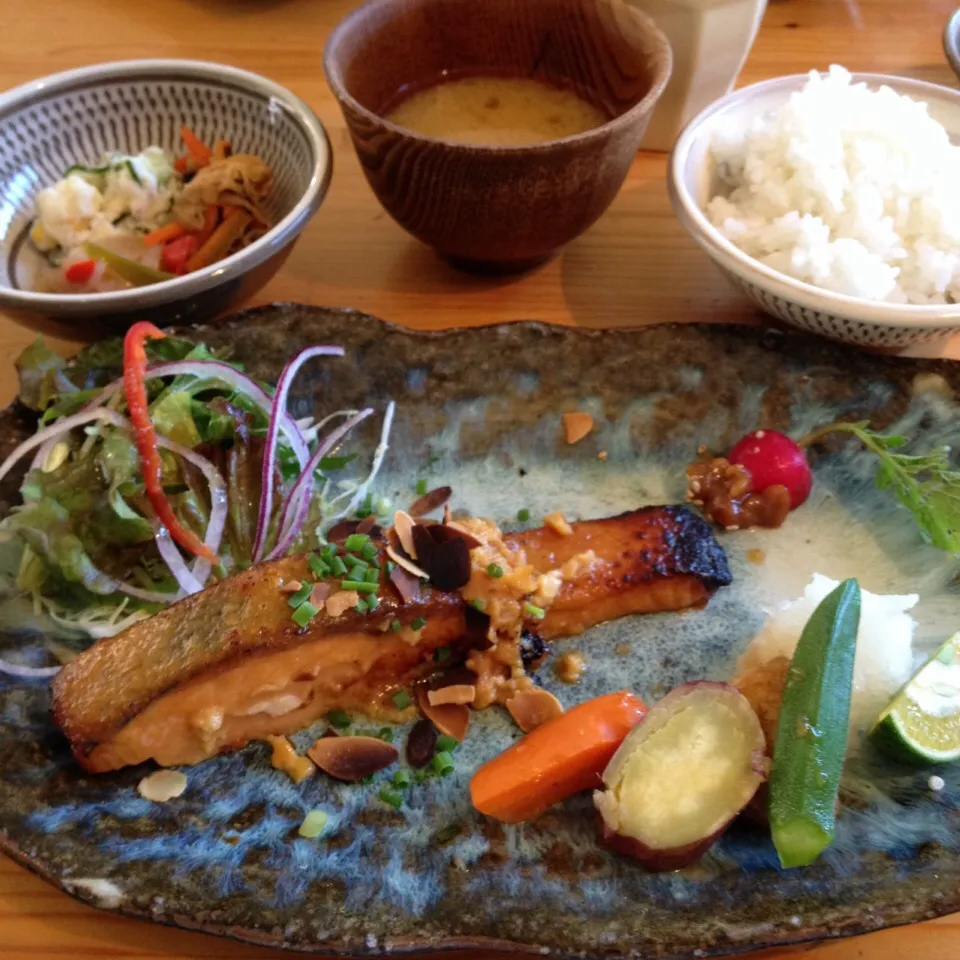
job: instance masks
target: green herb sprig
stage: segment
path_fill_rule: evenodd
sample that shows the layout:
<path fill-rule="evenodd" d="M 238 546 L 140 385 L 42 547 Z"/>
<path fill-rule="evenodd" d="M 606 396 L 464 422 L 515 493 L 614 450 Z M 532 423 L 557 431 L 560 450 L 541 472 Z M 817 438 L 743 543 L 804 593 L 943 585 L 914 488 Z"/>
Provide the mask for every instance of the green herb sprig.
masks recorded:
<path fill-rule="evenodd" d="M 806 448 L 830 434 L 841 432 L 853 435 L 879 459 L 875 483 L 879 489 L 892 491 L 903 506 L 910 510 L 925 542 L 960 557 L 960 471 L 950 469 L 950 447 L 941 446 L 921 456 L 893 452 L 907 444 L 907 438 L 901 435 L 884 435 L 870 429 L 867 421 L 834 423 L 814 430 L 799 443 Z"/>

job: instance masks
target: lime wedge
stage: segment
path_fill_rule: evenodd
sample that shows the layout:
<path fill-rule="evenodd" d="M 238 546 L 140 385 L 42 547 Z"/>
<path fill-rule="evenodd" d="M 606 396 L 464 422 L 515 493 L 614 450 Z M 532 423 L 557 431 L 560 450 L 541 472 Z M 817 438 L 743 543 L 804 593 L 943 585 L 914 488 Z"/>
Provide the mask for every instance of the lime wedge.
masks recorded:
<path fill-rule="evenodd" d="M 870 733 L 871 739 L 882 749 L 898 759 L 915 763 L 943 763 L 960 759 L 960 633 L 957 633 L 919 670 L 897 694 L 880 716 Z"/>

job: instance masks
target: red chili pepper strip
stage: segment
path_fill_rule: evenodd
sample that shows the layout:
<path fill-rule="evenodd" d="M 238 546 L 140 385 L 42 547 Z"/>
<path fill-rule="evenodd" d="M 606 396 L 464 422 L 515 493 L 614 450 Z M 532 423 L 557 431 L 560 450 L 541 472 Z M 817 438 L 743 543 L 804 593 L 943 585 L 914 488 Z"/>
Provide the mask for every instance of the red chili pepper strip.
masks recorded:
<path fill-rule="evenodd" d="M 157 444 L 156 434 L 149 414 L 147 393 L 145 384 L 147 364 L 145 340 L 165 338 L 165 334 L 149 322 L 137 322 L 127 331 L 124 344 L 124 383 L 128 412 L 134 428 L 135 439 L 142 463 L 146 492 L 158 518 L 168 530 L 172 538 L 189 552 L 214 564 L 219 561 L 210 549 L 196 534 L 182 526 L 162 488 L 162 463 Z"/>
<path fill-rule="evenodd" d="M 83 260 L 75 262 L 67 266 L 65 270 L 65 277 L 68 282 L 76 284 L 80 284 L 88 282 L 92 277 L 96 267 L 96 262 L 92 259 Z"/>

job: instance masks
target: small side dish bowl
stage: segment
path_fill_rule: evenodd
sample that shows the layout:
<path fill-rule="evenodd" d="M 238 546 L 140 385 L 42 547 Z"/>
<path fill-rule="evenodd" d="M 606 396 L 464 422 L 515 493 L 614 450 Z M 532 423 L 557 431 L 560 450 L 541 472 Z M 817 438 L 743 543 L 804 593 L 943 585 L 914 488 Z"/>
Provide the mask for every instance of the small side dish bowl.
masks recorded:
<path fill-rule="evenodd" d="M 122 331 L 134 321 L 145 319 L 164 325 L 201 322 L 249 297 L 273 276 L 323 199 L 332 173 L 331 147 L 323 127 L 307 105 L 284 88 L 256 74 L 220 64 L 183 60 L 134 60 L 76 69 L 34 81 L 0 96 L 0 309 L 29 327 L 73 339 L 89 339 Z M 249 246 L 196 272 L 155 284 L 110 292 L 54 294 L 25 290 L 24 259 L 38 191 L 57 182 L 70 165 L 93 163 L 110 150 L 133 154 L 153 145 L 181 154 L 179 131 L 184 124 L 210 143 L 221 137 L 230 141 L 235 151 L 257 154 L 273 171 L 272 189 L 265 206 L 274 226 Z"/>
<path fill-rule="evenodd" d="M 668 185 L 673 208 L 681 223 L 736 288 L 747 294 L 762 310 L 792 326 L 847 343 L 881 349 L 900 349 L 914 344 L 942 339 L 960 330 L 960 304 L 916 305 L 876 301 L 835 293 L 792 278 L 757 261 L 739 249 L 712 224 L 705 212 L 706 203 L 719 192 L 711 144 L 720 127 L 744 126 L 783 103 L 795 91 L 801 90 L 809 77 L 795 74 L 742 88 L 717 101 L 691 121 L 678 140 L 670 158 Z M 885 84 L 898 93 L 929 104 L 929 114 L 945 127 L 953 142 L 960 142 L 960 91 L 912 79 L 865 73 L 852 75 L 855 82 L 863 81 L 873 89 Z"/>
<path fill-rule="evenodd" d="M 364 173 L 383 207 L 406 230 L 458 265 L 485 270 L 519 270 L 541 262 L 584 231 L 604 213 L 620 189 L 671 69 L 671 52 L 667 40 L 648 17 L 618 0 L 371 0 L 340 23 L 325 46 L 324 65 L 328 81 L 342 109 Z M 402 128 L 384 117 L 403 91 L 424 89 L 446 78 L 465 76 L 523 77 L 567 87 L 612 119 L 586 132 L 530 145 L 486 146 L 437 139 Z"/>

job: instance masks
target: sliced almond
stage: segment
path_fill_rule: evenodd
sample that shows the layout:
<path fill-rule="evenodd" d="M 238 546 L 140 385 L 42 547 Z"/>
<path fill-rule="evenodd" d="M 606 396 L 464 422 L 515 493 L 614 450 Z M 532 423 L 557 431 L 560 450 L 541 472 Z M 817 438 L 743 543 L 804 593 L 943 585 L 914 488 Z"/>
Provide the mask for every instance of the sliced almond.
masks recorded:
<path fill-rule="evenodd" d="M 402 555 L 391 546 L 387 546 L 386 551 L 388 557 L 411 574 L 419 578 L 428 579 L 427 573 L 410 560 Z"/>
<path fill-rule="evenodd" d="M 332 585 L 326 582 L 316 583 L 312 590 L 309 601 L 315 608 L 320 609 L 324 607 L 327 599 L 330 595 L 332 590 Z"/>
<path fill-rule="evenodd" d="M 552 528 L 554 531 L 563 536 L 569 536 L 573 534 L 573 528 L 560 511 L 556 511 L 549 514 L 544 517 L 544 523 Z"/>
<path fill-rule="evenodd" d="M 562 417 L 566 440 L 567 444 L 575 444 L 588 435 L 592 430 L 594 422 L 590 414 L 577 411 L 564 413 Z"/>
<path fill-rule="evenodd" d="M 447 704 L 436 706 L 429 702 L 428 691 L 421 687 L 417 693 L 419 707 L 424 716 L 442 733 L 453 737 L 460 743 L 465 737 L 470 723 L 470 708 L 464 705 Z"/>
<path fill-rule="evenodd" d="M 332 777 L 347 782 L 356 782 L 385 769 L 398 759 L 399 753 L 396 747 L 376 737 L 358 736 L 341 736 L 337 737 L 320 737 L 308 751 L 307 755 L 319 768 Z"/>
<path fill-rule="evenodd" d="M 449 486 L 442 486 L 429 491 L 417 499 L 409 508 L 409 513 L 415 517 L 425 517 L 446 503 L 450 498 L 452 491 Z"/>
<path fill-rule="evenodd" d="M 179 771 L 164 769 L 155 772 L 143 778 L 138 785 L 138 792 L 144 798 L 153 802 L 163 803 L 180 796 L 187 787 L 187 777 Z"/>
<path fill-rule="evenodd" d="M 339 617 L 348 610 L 356 606 L 359 601 L 359 595 L 356 591 L 350 590 L 341 590 L 334 593 L 325 600 L 325 609 L 328 615 L 332 617 Z"/>
<path fill-rule="evenodd" d="M 476 689 L 475 685 L 459 684 L 442 687 L 436 690 L 429 690 L 427 696 L 430 706 L 457 705 L 468 705 L 474 702 L 476 695 Z"/>
<path fill-rule="evenodd" d="M 400 544 L 403 549 L 413 561 L 417 559 L 417 555 L 412 533 L 414 522 L 411 516 L 403 510 L 397 510 L 394 515 L 393 528 L 396 532 Z"/>
<path fill-rule="evenodd" d="M 298 580 L 294 580 L 284 584 L 280 588 L 280 592 L 284 594 L 294 594 L 302 588 L 302 583 Z"/>
<path fill-rule="evenodd" d="M 355 532 L 361 534 L 368 534 L 372 531 L 376 524 L 376 516 L 374 513 L 370 513 L 358 523 Z"/>
<path fill-rule="evenodd" d="M 540 688 L 533 689 L 519 692 L 505 702 L 506 708 L 522 731 L 526 733 L 563 714 L 564 710 L 558 699 L 547 691 Z"/>

